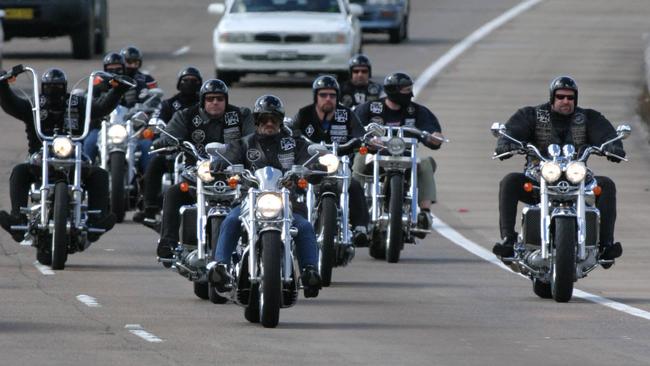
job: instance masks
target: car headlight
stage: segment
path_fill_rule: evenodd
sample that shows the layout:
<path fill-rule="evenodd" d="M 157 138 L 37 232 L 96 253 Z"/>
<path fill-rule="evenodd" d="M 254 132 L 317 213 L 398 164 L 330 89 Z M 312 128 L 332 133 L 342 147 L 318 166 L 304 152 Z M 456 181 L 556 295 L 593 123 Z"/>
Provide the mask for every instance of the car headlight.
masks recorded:
<path fill-rule="evenodd" d="M 210 167 L 210 161 L 208 160 L 204 160 L 199 163 L 197 169 L 197 175 L 203 182 L 208 183 L 213 181 L 215 177 L 211 174 Z"/>
<path fill-rule="evenodd" d="M 315 43 L 334 44 L 342 44 L 347 43 L 347 38 L 345 33 L 337 32 L 335 33 L 316 33 L 313 38 Z"/>
<path fill-rule="evenodd" d="M 224 32 L 219 35 L 219 41 L 223 43 L 244 43 L 249 41 L 249 37 L 246 33 L 236 32 Z"/>
<path fill-rule="evenodd" d="M 277 217 L 280 213 L 283 207 L 282 203 L 282 199 L 279 195 L 271 193 L 265 193 L 260 195 L 257 199 L 257 212 L 264 218 L 269 219 Z"/>
<path fill-rule="evenodd" d="M 397 137 L 394 137 L 387 141 L 387 148 L 390 154 L 393 155 L 401 155 L 404 153 L 405 149 L 405 143 L 401 138 Z"/>
<path fill-rule="evenodd" d="M 56 137 L 52 143 L 52 149 L 55 155 L 60 158 L 66 158 L 72 153 L 73 149 L 73 144 L 71 140 L 67 137 Z"/>
<path fill-rule="evenodd" d="M 318 158 L 319 163 L 327 167 L 327 173 L 330 174 L 336 172 L 338 168 L 339 164 L 339 159 L 333 154 L 327 154 Z"/>
<path fill-rule="evenodd" d="M 558 163 L 552 162 L 544 162 L 541 168 L 541 173 L 543 178 L 549 183 L 553 183 L 557 181 L 560 177 L 562 172 L 561 168 Z"/>
<path fill-rule="evenodd" d="M 569 164 L 566 169 L 566 176 L 569 181 L 574 184 L 577 184 L 584 180 L 586 175 L 587 171 L 586 165 L 582 162 L 573 161 Z"/>
<path fill-rule="evenodd" d="M 112 124 L 108 129 L 107 135 L 108 137 L 109 143 L 116 144 L 121 144 L 126 140 L 127 136 L 127 131 L 124 125 L 118 124 Z"/>

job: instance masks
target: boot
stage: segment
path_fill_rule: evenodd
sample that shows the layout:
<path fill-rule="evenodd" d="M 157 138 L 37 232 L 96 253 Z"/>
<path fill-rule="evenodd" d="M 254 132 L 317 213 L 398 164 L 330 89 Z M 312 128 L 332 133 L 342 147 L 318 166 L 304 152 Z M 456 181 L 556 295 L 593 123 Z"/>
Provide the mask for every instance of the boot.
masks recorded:
<path fill-rule="evenodd" d="M 311 265 L 308 265 L 303 269 L 301 278 L 304 290 L 304 294 L 305 298 L 313 298 L 317 297 L 322 286 L 321 281 L 320 275 L 315 267 Z"/>
<path fill-rule="evenodd" d="M 353 236 L 352 240 L 355 247 L 367 247 L 368 245 L 368 240 L 367 229 L 365 226 L 359 225 L 360 226 L 356 226 L 353 230 Z"/>
<path fill-rule="evenodd" d="M 208 280 L 214 287 L 217 293 L 229 293 L 232 289 L 233 278 L 229 274 L 228 267 L 225 263 L 221 263 L 211 262 L 207 267 L 209 268 L 208 275 Z"/>
<path fill-rule="evenodd" d="M 506 258 L 510 258 L 514 256 L 514 245 L 516 242 L 517 237 L 517 233 L 514 233 L 505 237 L 501 242 L 496 242 L 492 250 L 492 251 L 497 257 Z"/>
<path fill-rule="evenodd" d="M 173 251 L 177 243 L 173 242 L 174 241 L 166 240 L 161 238 L 158 242 L 157 251 L 157 255 L 159 259 L 173 259 L 174 255 Z M 162 262 L 164 267 L 169 268 L 173 265 L 169 262 Z"/>
<path fill-rule="evenodd" d="M 614 260 L 622 255 L 622 247 L 620 242 L 610 242 L 606 243 L 601 243 L 600 248 L 600 254 L 599 259 L 608 260 Z M 606 268 L 604 264 L 603 267 L 607 269 L 612 266 L 610 262 Z"/>
<path fill-rule="evenodd" d="M 24 231 L 20 231 L 12 230 L 10 226 L 19 225 L 27 225 L 27 219 L 24 215 L 20 215 L 10 214 L 6 211 L 2 210 L 0 213 L 0 226 L 9 233 L 12 237 L 15 242 L 20 242 L 24 239 L 25 233 Z"/>
<path fill-rule="evenodd" d="M 94 216 L 90 216 L 88 220 L 88 226 L 93 228 L 104 229 L 104 233 L 88 233 L 88 239 L 90 242 L 94 242 L 98 240 L 103 234 L 111 230 L 114 226 L 116 222 L 116 217 L 114 213 L 110 212 L 100 217 Z"/>

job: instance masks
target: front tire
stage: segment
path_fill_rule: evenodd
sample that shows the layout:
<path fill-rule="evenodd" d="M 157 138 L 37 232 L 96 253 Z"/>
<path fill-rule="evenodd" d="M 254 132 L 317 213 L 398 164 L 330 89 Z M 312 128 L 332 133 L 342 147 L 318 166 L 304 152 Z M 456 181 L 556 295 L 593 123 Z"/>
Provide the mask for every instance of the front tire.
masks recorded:
<path fill-rule="evenodd" d="M 576 259 L 576 226 L 575 219 L 571 217 L 557 217 L 555 220 L 554 240 L 555 252 L 551 270 L 551 288 L 552 296 L 556 302 L 567 302 L 571 299 L 575 277 Z"/>
<path fill-rule="evenodd" d="M 259 301 L 260 321 L 265 328 L 272 328 L 276 327 L 279 321 L 279 313 L 282 302 L 282 270 L 281 266 L 282 262 L 282 242 L 280 233 L 275 231 L 263 233 L 260 239 L 262 251 L 261 260 L 261 281 L 259 285 Z"/>
<path fill-rule="evenodd" d="M 55 185 L 55 190 L 53 208 L 53 213 L 54 229 L 52 235 L 52 262 L 51 260 L 53 270 L 63 270 L 67 259 L 67 250 L 69 239 L 69 235 L 67 231 L 67 227 L 69 210 L 69 200 L 68 187 L 65 182 L 60 182 Z"/>
<path fill-rule="evenodd" d="M 535 277 L 532 281 L 534 294 L 535 293 L 538 297 L 545 299 L 549 299 L 553 297 L 552 296 L 551 286 L 549 283 L 545 283 L 540 280 L 536 278 Z"/>
<path fill-rule="evenodd" d="M 320 255 L 319 270 L 323 286 L 327 287 L 331 285 L 332 270 L 336 261 L 335 241 L 337 232 L 337 207 L 333 197 L 327 196 L 322 199 L 321 206 L 321 211 L 319 217 L 319 236 L 322 240 L 320 244 Z"/>
<path fill-rule="evenodd" d="M 201 299 L 205 300 L 209 299 L 209 292 L 208 283 L 206 282 L 203 283 L 199 282 L 193 282 L 194 290 L 194 294 Z"/>
<path fill-rule="evenodd" d="M 389 220 L 386 245 L 386 260 L 390 263 L 396 263 L 400 260 L 400 255 L 403 245 L 402 219 L 403 207 L 403 180 L 403 176 L 395 174 L 390 179 L 390 190 L 389 213 Z"/>
<path fill-rule="evenodd" d="M 125 186 L 126 184 L 125 179 L 126 167 L 125 153 L 118 151 L 110 153 L 109 167 L 111 179 L 110 201 L 111 207 L 111 211 L 115 214 L 117 223 L 123 222 L 125 215 L 127 197 L 126 199 Z"/>

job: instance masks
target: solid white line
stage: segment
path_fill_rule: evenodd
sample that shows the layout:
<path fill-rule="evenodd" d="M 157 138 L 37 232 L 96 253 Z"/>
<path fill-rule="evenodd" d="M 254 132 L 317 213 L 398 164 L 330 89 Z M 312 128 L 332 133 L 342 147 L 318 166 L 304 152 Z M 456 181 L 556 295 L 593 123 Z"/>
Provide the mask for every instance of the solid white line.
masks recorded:
<path fill-rule="evenodd" d="M 172 53 L 173 56 L 179 56 L 189 52 L 191 48 L 189 45 L 187 45 L 180 48 Z"/>
<path fill-rule="evenodd" d="M 81 294 L 76 296 L 77 300 L 81 302 L 89 307 L 101 307 L 101 306 L 94 297 L 89 296 L 84 294 Z"/>
<path fill-rule="evenodd" d="M 413 92 L 416 98 L 424 87 L 447 66 L 468 49 L 483 38 L 496 29 L 504 24 L 542 1 L 543 0 L 529 0 L 521 3 L 481 27 L 453 47 L 446 53 L 428 67 L 414 83 Z"/>
<path fill-rule="evenodd" d="M 44 275 L 54 275 L 55 273 L 51 268 L 44 265 L 43 265 L 37 261 L 36 261 L 32 264 Z"/>
<path fill-rule="evenodd" d="M 162 342 L 164 341 L 160 338 L 150 333 L 143 329 L 143 327 L 139 324 L 128 324 L 124 327 L 129 330 L 129 332 L 147 341 L 153 343 L 157 343 Z"/>
<path fill-rule="evenodd" d="M 417 97 L 421 90 L 447 66 L 473 45 L 500 26 L 542 1 L 543 0 L 528 0 L 512 8 L 503 14 L 479 28 L 429 66 L 414 83 L 413 93 Z M 514 273 L 510 268 L 506 266 L 491 252 L 472 241 L 466 238 L 434 215 L 434 221 L 433 228 L 444 237 L 473 254 L 503 269 Z M 650 312 L 646 311 L 574 288 L 573 296 L 631 315 L 645 319 L 650 321 Z"/>

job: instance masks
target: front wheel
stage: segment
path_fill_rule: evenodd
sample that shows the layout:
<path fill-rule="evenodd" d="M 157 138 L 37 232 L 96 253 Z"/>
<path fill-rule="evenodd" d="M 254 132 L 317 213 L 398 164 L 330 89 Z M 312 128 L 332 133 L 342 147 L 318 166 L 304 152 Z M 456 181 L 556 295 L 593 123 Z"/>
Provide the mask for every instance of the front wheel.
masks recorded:
<path fill-rule="evenodd" d="M 540 280 L 536 278 L 535 277 L 532 281 L 533 285 L 533 290 L 535 294 L 541 298 L 545 299 L 549 299 L 552 298 L 551 284 L 543 282 Z"/>
<path fill-rule="evenodd" d="M 281 307 L 282 291 L 282 270 L 281 266 L 282 262 L 282 242 L 280 232 L 273 231 L 262 234 L 260 239 L 262 252 L 260 273 L 261 275 L 261 281 L 259 285 L 259 301 L 260 321 L 264 327 L 269 328 L 276 327 L 279 321 L 279 312 Z"/>
<path fill-rule="evenodd" d="M 126 182 L 125 181 L 126 166 L 125 153 L 120 151 L 117 151 L 110 154 L 109 166 L 111 181 L 110 199 L 111 211 L 115 214 L 117 223 L 123 222 L 126 209 L 126 201 L 127 201 L 125 189 Z"/>
<path fill-rule="evenodd" d="M 207 282 L 193 282 L 194 289 L 194 293 L 197 297 L 201 299 L 206 300 L 209 298 L 209 287 Z"/>
<path fill-rule="evenodd" d="M 386 260 L 390 263 L 396 263 L 399 261 L 400 255 L 403 245 L 402 219 L 403 207 L 403 183 L 403 176 L 396 174 L 390 178 L 389 218 L 386 246 Z"/>
<path fill-rule="evenodd" d="M 332 270 L 336 261 L 335 241 L 337 232 L 337 206 L 332 196 L 327 196 L 322 198 L 321 209 L 318 220 L 319 224 L 320 254 L 319 269 L 323 287 L 331 285 Z"/>
<path fill-rule="evenodd" d="M 552 296 L 556 302 L 568 302 L 572 296 L 573 286 L 575 277 L 576 259 L 576 226 L 575 219 L 571 217 L 557 217 L 555 220 L 554 243 L 554 249 L 555 253 L 552 264 L 551 272 L 551 288 Z"/>
<path fill-rule="evenodd" d="M 52 247 L 51 251 L 52 255 L 52 269 L 56 270 L 60 270 L 64 269 L 67 258 L 67 250 L 69 239 L 69 235 L 67 231 L 67 227 L 69 210 L 69 200 L 68 187 L 65 182 L 58 182 L 55 186 L 53 209 L 52 215 L 53 213 L 54 229 L 52 235 Z"/>

